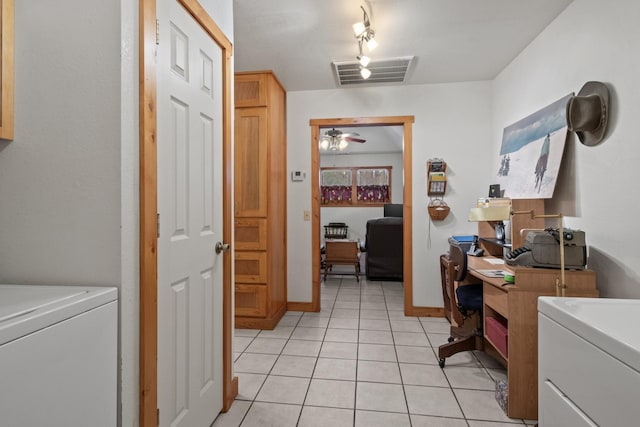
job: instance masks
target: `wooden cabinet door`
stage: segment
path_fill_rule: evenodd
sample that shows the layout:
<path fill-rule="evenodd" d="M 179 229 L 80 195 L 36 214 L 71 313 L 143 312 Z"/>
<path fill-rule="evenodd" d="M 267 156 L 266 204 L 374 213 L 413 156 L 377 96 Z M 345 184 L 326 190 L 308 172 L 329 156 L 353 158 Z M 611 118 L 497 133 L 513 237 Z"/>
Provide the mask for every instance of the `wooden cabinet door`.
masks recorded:
<path fill-rule="evenodd" d="M 234 83 L 234 101 L 236 107 L 246 107 L 267 106 L 267 79 L 268 75 L 264 73 L 252 73 L 248 74 L 236 73 Z"/>
<path fill-rule="evenodd" d="M 235 310 L 236 316 L 257 317 L 263 317 L 267 315 L 267 286 L 262 284 L 255 285 L 237 284 L 235 286 Z"/>
<path fill-rule="evenodd" d="M 255 108 L 236 108 L 235 113 L 235 169 L 234 173 L 235 183 L 235 217 L 267 217 L 267 209 L 267 110 L 264 106 Z"/>
<path fill-rule="evenodd" d="M 234 223 L 235 227 L 235 232 L 234 239 L 236 251 L 263 251 L 267 250 L 267 219 L 236 219 Z"/>

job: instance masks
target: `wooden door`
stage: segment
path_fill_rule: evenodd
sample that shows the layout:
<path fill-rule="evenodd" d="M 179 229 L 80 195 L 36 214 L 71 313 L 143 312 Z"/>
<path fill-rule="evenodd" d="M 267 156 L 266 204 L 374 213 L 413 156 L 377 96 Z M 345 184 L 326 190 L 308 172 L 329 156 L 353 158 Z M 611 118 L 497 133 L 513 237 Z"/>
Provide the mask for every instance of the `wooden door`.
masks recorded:
<path fill-rule="evenodd" d="M 216 243 L 222 241 L 222 185 L 223 104 L 222 91 L 222 50 L 181 5 L 174 0 L 157 3 L 160 33 L 158 49 L 158 208 L 160 216 L 158 251 L 158 401 L 160 426 L 199 426 L 210 425 L 222 408 L 222 313 L 223 307 L 222 288 L 223 258 L 215 252 Z"/>

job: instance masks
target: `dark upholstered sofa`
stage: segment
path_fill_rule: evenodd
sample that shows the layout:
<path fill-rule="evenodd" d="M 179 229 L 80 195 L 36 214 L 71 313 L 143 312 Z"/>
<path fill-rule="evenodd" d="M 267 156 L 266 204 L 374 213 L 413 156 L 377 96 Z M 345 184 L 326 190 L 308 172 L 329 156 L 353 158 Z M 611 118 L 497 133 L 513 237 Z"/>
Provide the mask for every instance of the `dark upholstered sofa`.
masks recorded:
<path fill-rule="evenodd" d="M 366 236 L 365 240 L 366 260 L 365 268 L 367 279 L 374 280 L 386 280 L 403 281 L 403 218 L 399 217 L 383 217 L 368 220 L 366 227 Z"/>

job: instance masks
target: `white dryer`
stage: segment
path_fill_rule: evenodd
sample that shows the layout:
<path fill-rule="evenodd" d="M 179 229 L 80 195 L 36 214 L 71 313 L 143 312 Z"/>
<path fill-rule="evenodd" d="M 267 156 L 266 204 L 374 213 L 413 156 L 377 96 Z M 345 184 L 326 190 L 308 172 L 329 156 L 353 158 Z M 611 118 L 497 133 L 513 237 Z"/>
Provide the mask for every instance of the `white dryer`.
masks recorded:
<path fill-rule="evenodd" d="M 640 318 L 640 300 L 602 298 L 540 297 L 538 301 L 539 397 L 539 422 L 541 427 L 624 427 L 640 425 L 640 406 L 637 401 L 640 388 L 640 334 L 637 329 Z"/>
<path fill-rule="evenodd" d="M 0 285 L 0 423 L 7 427 L 42 426 L 60 427 L 115 426 L 117 422 L 117 289 L 107 287 L 13 285 Z"/>

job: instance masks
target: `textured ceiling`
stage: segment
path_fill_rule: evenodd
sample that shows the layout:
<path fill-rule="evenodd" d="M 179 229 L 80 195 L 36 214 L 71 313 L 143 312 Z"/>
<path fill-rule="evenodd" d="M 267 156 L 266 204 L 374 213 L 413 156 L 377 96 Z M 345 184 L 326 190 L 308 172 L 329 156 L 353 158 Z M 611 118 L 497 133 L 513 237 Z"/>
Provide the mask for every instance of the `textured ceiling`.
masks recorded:
<path fill-rule="evenodd" d="M 364 2 L 347 0 L 234 0 L 234 65 L 236 71 L 272 69 L 288 91 L 331 89 L 339 87 L 330 62 L 354 60 L 359 51 L 350 25 L 362 19 L 361 4 L 368 10 L 379 47 L 369 55 L 374 59 L 408 56 L 415 56 L 405 84 L 420 84 L 485 80 L 492 79 L 522 51 L 573 0 L 377 0 Z"/>

